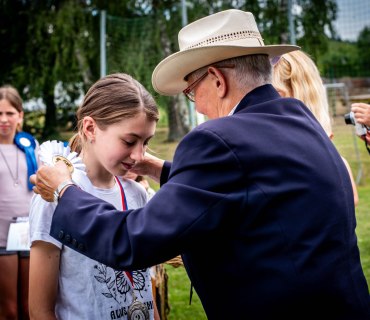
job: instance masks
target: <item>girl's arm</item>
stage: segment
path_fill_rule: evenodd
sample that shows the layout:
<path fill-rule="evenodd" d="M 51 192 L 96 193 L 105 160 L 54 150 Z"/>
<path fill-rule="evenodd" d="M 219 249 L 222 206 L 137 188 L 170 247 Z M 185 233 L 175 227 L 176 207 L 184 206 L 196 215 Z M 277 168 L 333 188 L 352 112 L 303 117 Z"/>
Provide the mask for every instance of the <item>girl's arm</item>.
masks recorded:
<path fill-rule="evenodd" d="M 29 311 L 31 320 L 56 320 L 55 309 L 55 305 L 58 288 L 59 267 L 60 257 L 60 249 L 54 245 L 50 243 L 42 241 L 33 241 L 30 252 L 30 265 L 29 288 Z"/>
<path fill-rule="evenodd" d="M 158 310 L 155 299 L 153 299 L 154 305 L 154 320 L 160 320 L 160 316 Z"/>

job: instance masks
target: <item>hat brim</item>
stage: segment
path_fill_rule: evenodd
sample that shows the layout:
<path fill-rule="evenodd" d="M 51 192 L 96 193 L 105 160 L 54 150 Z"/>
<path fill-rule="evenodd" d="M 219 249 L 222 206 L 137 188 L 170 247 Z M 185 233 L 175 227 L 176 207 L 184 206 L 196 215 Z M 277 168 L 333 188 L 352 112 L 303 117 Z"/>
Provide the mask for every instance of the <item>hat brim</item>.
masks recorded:
<path fill-rule="evenodd" d="M 175 95 L 181 93 L 188 85 L 184 78 L 193 71 L 216 62 L 231 58 L 245 55 L 262 54 L 266 54 L 272 57 L 279 56 L 286 53 L 300 49 L 300 47 L 293 45 L 271 45 L 254 47 L 236 46 L 232 46 L 218 45 L 220 46 L 201 47 L 177 52 L 169 56 L 160 62 L 153 71 L 152 78 L 152 83 L 154 90 L 160 94 L 168 96 Z"/>

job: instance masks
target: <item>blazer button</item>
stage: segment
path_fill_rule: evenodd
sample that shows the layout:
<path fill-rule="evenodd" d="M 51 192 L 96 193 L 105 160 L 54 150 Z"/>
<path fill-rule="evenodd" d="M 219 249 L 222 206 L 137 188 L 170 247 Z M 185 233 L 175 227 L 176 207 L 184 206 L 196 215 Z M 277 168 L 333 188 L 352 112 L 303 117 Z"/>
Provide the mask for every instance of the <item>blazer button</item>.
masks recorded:
<path fill-rule="evenodd" d="M 75 247 L 77 247 L 78 243 L 76 239 L 73 239 L 72 241 L 72 245 Z"/>
<path fill-rule="evenodd" d="M 61 231 L 59 231 L 58 237 L 59 239 L 63 239 L 64 237 L 64 233 L 61 229 Z"/>
<path fill-rule="evenodd" d="M 84 251 L 85 249 L 84 245 L 80 243 L 79 245 L 78 243 L 78 250 L 80 251 Z"/>
<path fill-rule="evenodd" d="M 65 237 L 65 241 L 68 243 L 72 242 L 71 241 L 71 237 L 68 233 Z"/>

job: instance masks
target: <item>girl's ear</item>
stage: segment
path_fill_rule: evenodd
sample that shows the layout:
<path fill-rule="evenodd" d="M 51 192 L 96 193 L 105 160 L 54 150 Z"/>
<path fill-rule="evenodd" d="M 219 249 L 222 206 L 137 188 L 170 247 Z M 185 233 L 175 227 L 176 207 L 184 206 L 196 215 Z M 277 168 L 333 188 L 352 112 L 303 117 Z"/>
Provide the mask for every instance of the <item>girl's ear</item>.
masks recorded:
<path fill-rule="evenodd" d="M 22 130 L 24 118 L 24 112 L 22 111 L 18 114 L 20 114 L 19 119 L 17 125 L 17 131 L 19 132 L 23 131 Z"/>
<path fill-rule="evenodd" d="M 90 143 L 94 141 L 95 140 L 96 130 L 97 126 L 95 121 L 92 117 L 88 116 L 87 116 L 83 118 L 83 133 L 86 138 Z"/>

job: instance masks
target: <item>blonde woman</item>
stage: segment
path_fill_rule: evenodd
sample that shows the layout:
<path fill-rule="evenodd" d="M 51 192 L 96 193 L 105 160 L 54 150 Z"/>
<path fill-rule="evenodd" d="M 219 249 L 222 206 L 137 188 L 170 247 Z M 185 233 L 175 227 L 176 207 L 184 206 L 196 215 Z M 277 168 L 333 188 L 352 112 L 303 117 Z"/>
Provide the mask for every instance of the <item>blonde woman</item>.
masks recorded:
<path fill-rule="evenodd" d="M 326 91 L 318 69 L 316 65 L 308 55 L 302 51 L 295 51 L 282 55 L 277 61 L 273 61 L 273 85 L 282 97 L 293 97 L 302 101 L 310 110 L 317 119 L 331 140 L 333 137 L 332 127 L 327 98 Z M 356 186 L 351 169 L 346 159 L 342 157 L 350 176 L 353 189 L 355 206 L 359 200 Z"/>

